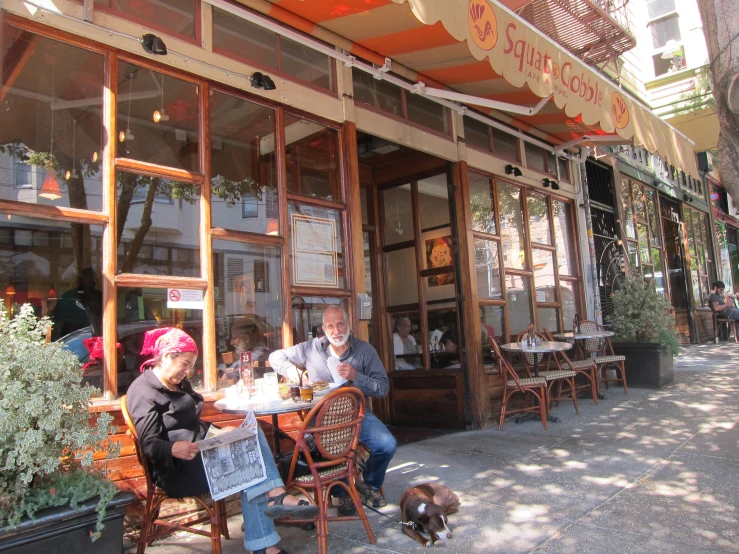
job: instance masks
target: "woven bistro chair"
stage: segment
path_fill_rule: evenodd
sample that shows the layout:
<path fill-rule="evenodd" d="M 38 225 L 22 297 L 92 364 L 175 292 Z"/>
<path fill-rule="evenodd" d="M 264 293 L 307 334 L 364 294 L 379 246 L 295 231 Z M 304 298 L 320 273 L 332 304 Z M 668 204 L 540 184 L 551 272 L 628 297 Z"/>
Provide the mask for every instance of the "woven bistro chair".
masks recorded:
<path fill-rule="evenodd" d="M 736 320 L 721 317 L 719 313 L 715 309 L 713 305 L 710 301 L 706 300 L 706 304 L 710 309 L 712 314 L 713 332 L 713 339 L 715 344 L 719 344 L 719 338 L 721 326 L 725 324 L 727 327 L 726 332 L 728 341 L 728 334 L 733 327 L 734 343 L 739 342 L 739 328 Z"/>
<path fill-rule="evenodd" d="M 548 398 L 550 405 L 553 401 L 557 406 L 560 401 L 572 400 L 577 414 L 579 414 L 579 410 L 576 399 L 576 387 L 575 382 L 576 372 L 568 369 L 559 368 L 550 370 L 550 365 L 556 364 L 556 358 L 553 353 L 546 353 L 547 360 L 546 369 L 538 371 L 538 376 L 546 378 L 548 385 Z M 526 371 L 529 377 L 532 377 L 532 371 L 534 368 L 534 353 L 521 353 L 521 357 Z M 549 341 L 554 339 L 548 338 L 540 332 L 536 332 L 536 336 L 543 341 Z M 521 342 L 529 332 L 523 330 L 518 336 L 517 341 Z M 569 396 L 563 396 L 562 387 L 563 383 L 567 383 Z M 556 384 L 557 390 L 556 396 L 552 394 Z M 541 360 L 538 365 L 541 366 Z"/>
<path fill-rule="evenodd" d="M 610 339 L 606 337 L 602 339 L 587 339 L 583 341 L 586 354 L 595 354 L 594 361 L 598 369 L 600 382 L 605 383 L 607 390 L 610 382 L 616 383 L 621 382 L 625 392 L 628 393 L 627 383 L 625 369 L 625 356 L 621 355 L 615 355 Z M 606 329 L 595 321 L 585 320 L 580 322 L 580 328 L 582 332 L 595 331 L 605 331 Z M 609 368 L 615 370 L 615 378 L 608 378 L 608 372 Z"/>
<path fill-rule="evenodd" d="M 497 343 L 493 337 L 489 337 L 490 346 L 500 361 L 502 375 L 504 386 L 502 403 L 499 424 L 499 430 L 503 429 L 506 416 L 518 413 L 539 413 L 543 428 L 547 430 L 548 389 L 546 377 L 534 377 L 520 378 L 510 364 L 507 359 L 503 357 Z M 509 411 L 507 405 L 511 396 L 517 392 L 522 394 L 524 398 L 524 408 Z M 526 400 L 528 392 L 538 400 L 538 405 L 526 406 Z"/>
<path fill-rule="evenodd" d="M 296 489 L 313 500 L 319 508 L 319 513 L 315 521 L 317 529 L 318 549 L 319 554 L 327 554 L 328 521 L 361 520 L 371 544 L 375 544 L 376 540 L 362 505 L 355 483 L 358 442 L 365 410 L 364 396 L 357 388 L 342 387 L 326 395 L 306 416 L 297 437 L 286 485 L 287 490 Z M 357 510 L 357 515 L 328 517 L 328 511 L 330 506 L 331 490 L 335 487 L 343 488 L 349 495 Z M 311 474 L 296 476 L 296 467 L 301 456 L 308 465 Z M 312 451 L 306 438 L 311 436 L 315 445 Z M 300 519 L 291 521 L 301 523 Z"/>
<path fill-rule="evenodd" d="M 558 368 L 574 371 L 578 376 L 582 376 L 587 382 L 581 385 L 576 385 L 576 390 L 590 390 L 594 401 L 597 406 L 598 400 L 599 383 L 597 367 L 593 359 L 577 360 L 571 360 L 564 350 L 555 354 L 554 359 Z M 551 341 L 555 340 L 551 333 L 545 328 L 543 332 L 547 339 Z"/>
<path fill-rule="evenodd" d="M 200 496 L 186 497 L 193 500 L 208 514 L 185 525 L 175 523 L 159 518 L 160 508 L 164 502 L 170 500 L 181 502 L 186 499 L 170 498 L 163 489 L 155 485 L 151 473 L 150 463 L 144 454 L 132 419 L 127 409 L 125 394 L 120 401 L 122 413 L 128 427 L 127 434 L 133 441 L 137 458 L 142 467 L 146 482 L 146 499 L 144 516 L 142 521 L 138 544 L 137 554 L 144 554 L 147 546 L 151 546 L 154 540 L 177 531 L 184 531 L 202 536 L 211 538 L 211 548 L 213 554 L 221 554 L 221 535 L 226 539 L 230 539 L 228 530 L 225 500 L 214 501 L 212 507 Z M 191 526 L 210 520 L 210 531 L 198 529 Z"/>

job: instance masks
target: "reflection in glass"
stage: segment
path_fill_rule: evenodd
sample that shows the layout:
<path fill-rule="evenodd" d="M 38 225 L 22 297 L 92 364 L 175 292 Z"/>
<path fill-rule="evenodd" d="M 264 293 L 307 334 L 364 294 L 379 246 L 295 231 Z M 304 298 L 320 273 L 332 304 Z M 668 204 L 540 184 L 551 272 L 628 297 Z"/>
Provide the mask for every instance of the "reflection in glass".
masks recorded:
<path fill-rule="evenodd" d="M 576 245 L 572 231 L 574 224 L 572 214 L 572 207 L 570 203 L 559 200 L 553 200 L 555 243 L 557 254 L 558 272 L 562 275 L 570 275 L 574 276 L 578 274 L 578 270 L 576 256 Z"/>
<path fill-rule="evenodd" d="M 154 2 L 142 2 L 138 0 L 95 0 L 95 5 L 112 9 L 123 14 L 125 18 L 144 23 L 153 24 L 169 33 L 190 38 L 195 38 L 195 19 L 201 15 L 195 11 L 196 0 L 158 0 Z"/>
<path fill-rule="evenodd" d="M 117 214 L 120 233 L 118 237 L 118 273 L 127 273 L 200 277 L 199 240 L 200 188 L 196 185 L 126 172 L 117 172 Z"/>
<path fill-rule="evenodd" d="M 635 268 L 639 267 L 638 247 L 636 242 L 627 242 L 628 248 L 628 254 L 631 267 Z"/>
<path fill-rule="evenodd" d="M 384 245 L 390 245 L 413 240 L 414 238 L 414 226 L 410 185 L 403 185 L 382 192 L 383 205 L 384 209 Z"/>
<path fill-rule="evenodd" d="M 255 366 L 264 368 L 269 354 L 282 347 L 281 335 L 283 319 L 281 290 L 282 278 L 280 248 L 220 240 L 213 240 L 214 283 L 219 293 L 215 300 L 216 320 L 215 338 L 219 375 L 218 388 L 234 384 L 237 379 L 241 352 L 250 352 Z"/>
<path fill-rule="evenodd" d="M 565 323 L 565 328 L 567 328 L 569 323 L 574 319 L 576 313 L 579 313 L 578 308 L 578 301 L 579 295 L 577 283 L 569 281 L 561 281 L 560 285 L 561 303 L 563 315 L 563 320 Z"/>
<path fill-rule="evenodd" d="M 408 120 L 443 134 L 449 134 L 449 116 L 447 108 L 431 100 L 420 95 L 410 93 L 405 95 L 407 107 Z"/>
<path fill-rule="evenodd" d="M 511 328 L 509 332 L 510 335 L 517 335 L 522 331 L 527 329 L 529 324 L 533 322 L 533 315 L 531 309 L 531 289 L 530 278 L 516 275 L 506 275 L 507 289 L 507 299 L 509 310 L 509 316 Z"/>
<path fill-rule="evenodd" d="M 632 182 L 632 191 L 636 216 L 639 221 L 646 221 L 648 217 L 646 211 L 646 198 L 644 190 L 644 186 L 640 183 Z"/>
<path fill-rule="evenodd" d="M 545 329 L 551 332 L 560 332 L 558 309 L 553 307 L 537 307 L 537 323 L 539 329 Z"/>
<path fill-rule="evenodd" d="M 279 234 L 278 198 L 276 183 L 275 138 L 275 119 L 274 110 L 214 90 L 210 98 L 211 110 L 211 201 L 212 220 L 215 227 L 273 235 Z"/>
<path fill-rule="evenodd" d="M 213 48 L 215 52 L 223 53 L 230 57 L 238 59 L 246 63 L 253 63 L 266 68 L 277 68 L 276 49 L 276 34 L 272 31 L 213 6 Z"/>
<path fill-rule="evenodd" d="M 388 300 L 389 306 L 393 306 L 418 303 L 418 292 L 416 276 L 417 274 L 417 267 L 414 247 L 397 250 L 385 253 L 385 265 L 387 274 Z"/>
<path fill-rule="evenodd" d="M 556 298 L 555 291 L 556 285 L 554 269 L 554 252 L 533 248 L 532 252 L 534 272 L 537 294 L 537 302 L 555 302 Z"/>
<path fill-rule="evenodd" d="M 526 164 L 528 168 L 543 172 L 546 172 L 546 152 L 542 148 L 525 141 Z"/>
<path fill-rule="evenodd" d="M 189 334 L 197 344 L 200 353 L 193 368 L 189 372 L 187 377 L 194 388 L 203 388 L 205 384 L 203 378 L 203 352 L 202 339 L 203 333 L 202 310 L 171 309 L 167 307 L 168 301 L 168 290 L 159 288 L 128 288 L 118 287 L 117 292 L 118 317 L 117 326 L 117 341 L 120 345 L 118 362 L 119 372 L 119 393 L 124 394 L 132 381 L 140 375 L 140 366 L 150 357 L 141 355 L 145 333 L 149 330 L 159 327 L 177 327 Z"/>
<path fill-rule="evenodd" d="M 101 164 L 103 139 L 102 102 L 104 71 L 104 56 L 6 25 L 2 27 L 2 66 L 4 70 L 0 76 L 2 111 L 0 130 L 0 199 L 97 211 L 102 211 L 102 181 Z"/>
<path fill-rule="evenodd" d="M 470 200 L 472 224 L 473 230 L 486 233 L 497 234 L 495 218 L 495 209 L 493 199 L 493 194 L 490 179 L 481 175 L 472 172 L 468 172 L 468 178 L 470 193 Z"/>
<path fill-rule="evenodd" d="M 418 181 L 418 196 L 419 204 L 418 208 L 420 228 L 422 233 L 428 230 L 435 229 L 441 226 L 449 226 L 450 220 L 448 194 L 446 178 L 446 174 L 442 174 L 437 176 Z"/>
<path fill-rule="evenodd" d="M 411 313 L 397 314 L 393 315 L 392 319 L 393 323 L 393 347 L 395 359 L 395 370 L 415 369 L 423 367 L 422 360 L 422 351 L 425 341 L 421 340 L 419 315 L 416 311 Z"/>
<path fill-rule="evenodd" d="M 529 223 L 529 227 L 532 242 L 549 245 L 551 244 L 551 235 L 549 221 L 549 208 L 546 196 L 535 192 L 529 192 L 527 195 L 527 200 Z"/>
<path fill-rule="evenodd" d="M 483 364 L 485 373 L 498 373 L 499 369 L 498 362 L 494 357 L 489 341 L 489 337 L 495 338 L 499 343 L 506 342 L 506 335 L 503 327 L 504 317 L 504 311 L 502 306 L 492 306 L 484 305 L 479 307 L 481 322 L 481 336 L 482 347 L 481 351 L 477 353 L 478 362 Z"/>
<path fill-rule="evenodd" d="M 428 311 L 429 346 L 430 350 L 430 365 L 432 369 L 451 368 L 459 368 L 459 349 L 460 343 L 459 338 L 457 314 L 453 307 L 455 303 L 451 302 L 440 308 Z"/>
<path fill-rule="evenodd" d="M 118 157 L 126 158 L 195 172 L 199 172 L 199 114 L 198 85 L 125 62 L 120 62 L 118 66 L 117 125 L 119 133 L 116 139 Z"/>
<path fill-rule="evenodd" d="M 353 69 L 352 74 L 354 89 L 354 98 L 355 102 L 360 102 L 399 117 L 403 117 L 401 90 L 400 88 L 386 81 L 376 79 L 371 75 L 361 70 Z"/>
<path fill-rule="evenodd" d="M 566 159 L 562 158 L 557 158 L 557 162 L 559 165 L 560 179 L 566 181 L 570 181 L 571 179 L 569 173 L 570 164 Z"/>
<path fill-rule="evenodd" d="M 333 62 L 327 55 L 307 46 L 281 35 L 280 40 L 280 67 L 281 71 L 301 81 L 315 85 L 328 90 L 333 90 Z"/>
<path fill-rule="evenodd" d="M 322 322 L 323 312 L 330 306 L 340 306 L 346 310 L 347 306 L 346 302 L 338 298 L 306 296 L 293 296 L 292 303 L 294 345 L 310 339 L 319 337 L 325 334 L 322 329 Z"/>
<path fill-rule="evenodd" d="M 649 242 L 647 234 L 647 229 L 646 225 L 641 224 L 637 224 L 638 239 L 639 243 L 640 261 L 642 263 L 650 263 L 650 249 Z"/>
<path fill-rule="evenodd" d="M 652 245 L 659 246 L 661 245 L 659 228 L 658 227 L 657 218 L 656 194 L 655 190 L 649 187 L 645 187 L 645 191 L 648 214 L 648 219 L 651 230 L 651 241 Z"/>
<path fill-rule="evenodd" d="M 291 202 L 288 205 L 289 219 L 289 237 L 291 249 L 292 284 L 296 285 L 341 288 L 345 287 L 343 243 L 341 211 Z"/>
<path fill-rule="evenodd" d="M 468 117 L 463 118 L 464 124 L 465 142 L 467 146 L 471 146 L 482 150 L 489 151 L 491 150 L 490 138 L 490 127 L 484 123 Z"/>
<path fill-rule="evenodd" d="M 622 178 L 621 183 L 622 206 L 625 220 L 624 222 L 625 230 L 627 237 L 634 239 L 636 238 L 633 220 L 633 209 L 631 197 L 631 192 L 630 181 L 626 178 Z"/>
<path fill-rule="evenodd" d="M 519 141 L 517 137 L 497 129 L 493 129 L 493 150 L 497 156 L 517 161 L 520 159 L 519 151 L 518 147 Z"/>
<path fill-rule="evenodd" d="M 525 251 L 526 235 L 523 216 L 521 188 L 507 183 L 500 182 L 498 186 L 498 196 L 500 215 L 501 235 L 505 267 L 515 269 L 526 269 Z"/>
<path fill-rule="evenodd" d="M 314 122 L 285 113 L 285 130 L 287 178 L 287 187 L 289 192 L 330 200 L 342 201 L 338 135 L 337 131 Z"/>
<path fill-rule="evenodd" d="M 475 264 L 477 280 L 477 292 L 479 298 L 498 299 L 502 299 L 501 276 L 498 254 L 498 242 L 479 239 L 475 239 Z"/>

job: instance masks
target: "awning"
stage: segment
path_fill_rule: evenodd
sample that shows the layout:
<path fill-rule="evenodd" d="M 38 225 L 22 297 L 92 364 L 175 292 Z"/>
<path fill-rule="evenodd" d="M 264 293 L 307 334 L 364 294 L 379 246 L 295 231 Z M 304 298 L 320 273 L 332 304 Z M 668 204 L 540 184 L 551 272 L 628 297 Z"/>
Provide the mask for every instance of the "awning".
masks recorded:
<path fill-rule="evenodd" d="M 604 77 L 543 35 L 499 2 L 491 0 L 270 0 L 239 0 L 244 4 L 284 21 L 285 10 L 291 14 L 289 23 L 327 42 L 335 35 L 353 43 L 347 50 L 374 63 L 387 57 L 417 73 L 417 79 L 432 87 L 446 87 L 462 93 L 499 101 L 524 105 L 536 105 L 541 98 L 553 97 L 536 115 L 512 117 L 496 110 L 495 117 L 526 131 L 542 131 L 557 143 L 573 141 L 583 136 L 616 135 L 661 156 L 677 168 L 700 178 L 691 141 Z M 522 2 L 504 0 L 512 7 L 518 7 Z"/>

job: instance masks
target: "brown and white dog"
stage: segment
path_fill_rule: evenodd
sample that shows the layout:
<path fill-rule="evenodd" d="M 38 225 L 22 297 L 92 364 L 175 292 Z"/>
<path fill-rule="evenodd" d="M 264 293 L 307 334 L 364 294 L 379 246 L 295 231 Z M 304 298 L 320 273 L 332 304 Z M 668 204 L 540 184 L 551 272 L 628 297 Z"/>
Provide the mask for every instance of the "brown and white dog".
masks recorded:
<path fill-rule="evenodd" d="M 460 504 L 458 497 L 452 490 L 445 486 L 433 483 L 428 483 L 415 486 L 406 490 L 400 499 L 401 517 L 403 522 L 411 522 L 413 526 L 403 524 L 403 533 L 427 547 L 434 545 L 440 541 L 453 538 L 448 526 L 448 515 L 458 512 Z M 426 539 L 420 532 L 428 533 L 431 539 Z"/>

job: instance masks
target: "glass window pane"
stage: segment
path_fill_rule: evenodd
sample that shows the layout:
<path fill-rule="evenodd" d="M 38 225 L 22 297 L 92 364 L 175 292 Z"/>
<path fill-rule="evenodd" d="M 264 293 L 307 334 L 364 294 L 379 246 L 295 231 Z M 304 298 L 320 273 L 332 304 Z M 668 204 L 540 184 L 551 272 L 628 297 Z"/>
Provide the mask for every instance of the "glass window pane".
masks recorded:
<path fill-rule="evenodd" d="M 646 202 L 648 214 L 648 218 L 651 234 L 651 243 L 656 246 L 661 246 L 660 231 L 658 226 L 657 217 L 656 194 L 655 190 L 649 187 L 645 187 Z"/>
<path fill-rule="evenodd" d="M 500 214 L 500 219 L 504 266 L 508 268 L 519 269 L 524 269 L 526 265 L 525 254 L 526 234 L 523 217 L 521 189 L 517 186 L 499 181 L 498 190 L 498 195 Z"/>
<path fill-rule="evenodd" d="M 190 171 L 199 172 L 199 113 L 198 86 L 188 82 L 122 61 L 118 66 L 117 139 L 117 156 Z"/>
<path fill-rule="evenodd" d="M 433 101 L 419 95 L 410 93 L 405 94 L 406 99 L 408 119 L 413 122 L 443 134 L 449 134 L 449 118 L 447 109 L 439 104 Z"/>
<path fill-rule="evenodd" d="M 141 355 L 145 332 L 158 327 L 177 327 L 188 333 L 195 341 L 199 350 L 199 355 L 194 366 L 187 376 L 194 388 L 204 388 L 203 369 L 203 354 L 202 337 L 203 333 L 202 310 L 192 309 L 168 309 L 167 288 L 124 288 L 117 288 L 118 319 L 117 324 L 117 341 L 121 346 L 118 362 L 119 393 L 124 394 L 132 381 L 140 375 L 140 367 L 149 357 Z"/>
<path fill-rule="evenodd" d="M 395 370 L 404 370 L 422 368 L 422 350 L 426 341 L 421 339 L 420 317 L 417 312 L 392 315 L 392 322 L 393 334 L 392 336 L 395 366 Z"/>
<path fill-rule="evenodd" d="M 300 80 L 328 90 L 333 90 L 333 62 L 328 56 L 316 50 L 281 35 L 280 40 L 280 67 L 281 71 Z"/>
<path fill-rule="evenodd" d="M 679 16 L 677 14 L 658 21 L 650 22 L 652 41 L 654 49 L 658 49 L 667 45 L 667 42 L 671 40 L 680 41 L 681 35 L 679 24 Z"/>
<path fill-rule="evenodd" d="M 239 60 L 245 63 L 253 63 L 268 68 L 277 68 L 276 53 L 276 33 L 244 19 L 213 6 L 213 45 L 214 51 Z"/>
<path fill-rule="evenodd" d="M 213 226 L 256 233 L 279 234 L 278 198 L 276 182 L 275 141 L 275 117 L 274 110 L 214 90 L 210 98 L 211 108 L 211 207 Z"/>
<path fill-rule="evenodd" d="M 528 168 L 537 170 L 542 172 L 546 172 L 546 152 L 541 148 L 528 142 L 525 143 L 526 160 L 526 164 Z"/>
<path fill-rule="evenodd" d="M 636 239 L 636 238 L 633 220 L 633 209 L 631 197 L 631 192 L 630 181 L 626 178 L 622 178 L 621 183 L 621 193 L 623 216 L 625 220 L 624 223 L 625 231 L 628 238 Z"/>
<path fill-rule="evenodd" d="M 562 158 L 557 158 L 557 162 L 559 166 L 560 179 L 565 181 L 569 181 L 571 180 L 569 172 L 570 164 L 566 159 Z"/>
<path fill-rule="evenodd" d="M 628 246 L 628 250 L 629 260 L 632 268 L 637 268 L 639 265 L 638 248 L 637 243 L 629 241 L 627 244 Z"/>
<path fill-rule="evenodd" d="M 341 211 L 291 202 L 288 206 L 289 216 L 289 240 L 292 272 L 291 281 L 293 285 L 314 286 L 333 288 L 345 288 L 342 222 Z"/>
<path fill-rule="evenodd" d="M 493 358 L 492 349 L 487 338 L 491 336 L 500 343 L 507 342 L 505 331 L 503 326 L 504 318 L 504 308 L 501 306 L 479 306 L 481 322 L 482 346 L 481 351 L 476 354 L 478 358 L 478 362 L 483 364 L 485 373 L 498 373 L 499 369 L 497 361 Z"/>
<path fill-rule="evenodd" d="M 564 326 L 567 329 L 571 328 L 571 323 L 578 312 L 579 314 L 579 284 L 571 281 L 562 281 L 560 284 L 561 304 L 563 315 Z"/>
<path fill-rule="evenodd" d="M 118 237 L 118 273 L 130 273 L 200 277 L 199 240 L 200 188 L 195 185 L 120 171 L 117 176 L 117 212 L 123 235 Z M 154 252 L 154 248 L 158 248 L 158 256 Z"/>
<path fill-rule="evenodd" d="M 375 79 L 371 74 L 353 68 L 352 73 L 354 88 L 354 98 L 356 102 L 360 102 L 394 115 L 398 117 L 403 117 L 402 100 L 402 94 L 400 88 L 386 81 Z"/>
<path fill-rule="evenodd" d="M 430 351 L 430 369 L 459 368 L 459 335 L 456 309 L 448 307 L 428 311 L 428 322 Z"/>
<path fill-rule="evenodd" d="M 2 29 L 2 65 L 5 69 L 0 76 L 0 88 L 3 92 L 2 113 L 0 128 L 0 199 L 97 211 L 102 211 L 102 182 L 101 165 L 104 56 L 5 25 Z"/>
<path fill-rule="evenodd" d="M 360 190 L 360 199 L 362 219 L 362 225 L 369 225 L 368 208 L 368 192 L 367 188 L 362 187 Z"/>
<path fill-rule="evenodd" d="M 322 323 L 323 312 L 330 306 L 340 306 L 346 310 L 347 308 L 347 303 L 339 298 L 323 297 L 299 296 L 293 296 L 292 301 L 293 327 L 294 334 L 293 341 L 296 344 L 312 338 L 323 336 Z"/>
<path fill-rule="evenodd" d="M 473 230 L 486 233 L 497 234 L 495 218 L 495 209 L 491 184 L 491 179 L 472 172 L 468 172 L 468 178 L 470 193 L 470 198 L 472 225 Z"/>
<path fill-rule="evenodd" d="M 384 208 L 384 245 L 390 245 L 415 239 L 414 238 L 414 224 L 413 217 L 410 185 L 403 185 L 382 192 Z"/>
<path fill-rule="evenodd" d="M 637 224 L 637 230 L 638 234 L 639 244 L 640 259 L 642 263 L 651 263 L 650 256 L 650 247 L 647 235 L 647 226 L 642 224 Z"/>
<path fill-rule="evenodd" d="M 234 384 L 237 380 L 241 352 L 251 352 L 252 361 L 262 366 L 271 352 L 282 347 L 281 337 L 283 318 L 281 295 L 282 276 L 280 248 L 219 240 L 213 240 L 213 253 L 214 281 L 217 292 L 215 300 L 216 326 L 214 330 L 219 374 L 218 388 Z"/>
<path fill-rule="evenodd" d="M 509 332 L 510 336 L 514 336 L 527 329 L 529 324 L 533 323 L 533 315 L 531 309 L 531 289 L 530 278 L 516 275 L 506 275 L 507 293 L 507 301 L 511 328 Z"/>
<path fill-rule="evenodd" d="M 465 143 L 469 146 L 475 147 L 490 152 L 491 148 L 489 133 L 490 127 L 484 123 L 468 117 L 464 117 L 463 122 L 464 120 Z"/>
<path fill-rule="evenodd" d="M 662 250 L 656 248 L 652 248 L 653 271 L 656 290 L 663 296 L 665 295 L 665 280 L 663 271 L 664 267 L 662 257 L 663 255 Z"/>
<path fill-rule="evenodd" d="M 475 264 L 477 279 L 477 292 L 479 298 L 498 299 L 502 299 L 501 276 L 498 253 L 498 245 L 497 241 L 492 241 L 477 239 L 475 241 Z"/>
<path fill-rule="evenodd" d="M 540 330 L 546 329 L 550 332 L 559 332 L 560 330 L 558 308 L 550 307 L 537 307 L 537 328 Z"/>
<path fill-rule="evenodd" d="M 647 5 L 649 18 L 653 19 L 671 12 L 675 10 L 675 0 L 647 0 Z"/>
<path fill-rule="evenodd" d="M 190 38 L 195 38 L 195 17 L 200 15 L 195 10 L 195 0 L 158 0 L 154 2 L 142 2 L 138 0 L 95 0 L 95 8 L 103 7 L 122 14 L 126 19 L 159 29 L 172 35 Z"/>
<path fill-rule="evenodd" d="M 534 276 L 536 287 L 536 302 L 557 302 L 556 291 L 556 283 L 554 271 L 554 253 L 549 251 L 533 248 L 532 252 L 534 272 Z"/>
<path fill-rule="evenodd" d="M 646 202 L 644 187 L 641 183 L 632 182 L 632 192 L 634 201 L 635 213 L 638 221 L 647 221 Z"/>
<path fill-rule="evenodd" d="M 549 209 L 547 196 L 533 192 L 527 192 L 527 199 L 529 223 L 529 227 L 532 242 L 549 245 L 551 244 L 551 237 L 549 221 Z"/>
<path fill-rule="evenodd" d="M 450 222 L 448 192 L 446 178 L 446 174 L 442 174 L 434 177 L 418 181 L 418 200 L 419 204 L 418 208 L 420 229 L 422 233 L 444 226 L 448 226 Z M 422 235 L 422 239 L 427 238 Z"/>
<path fill-rule="evenodd" d="M 517 161 L 520 160 L 519 150 L 518 148 L 519 140 L 516 136 L 509 134 L 497 129 L 493 129 L 493 150 L 495 154 L 501 157 Z"/>
<path fill-rule="evenodd" d="M 289 192 L 331 200 L 342 201 L 338 135 L 337 130 L 285 113 L 285 130 L 287 177 L 287 187 Z"/>
<path fill-rule="evenodd" d="M 557 200 L 553 200 L 555 240 L 555 244 L 557 251 L 557 256 L 558 270 L 561 275 L 570 275 L 574 276 L 579 274 L 576 256 L 576 243 L 574 239 L 573 232 L 574 224 L 572 212 L 572 205 L 568 202 Z"/>
<path fill-rule="evenodd" d="M 556 175 L 556 171 L 557 159 L 553 153 L 546 151 L 547 168 L 547 172 L 553 175 Z"/>
<path fill-rule="evenodd" d="M 412 247 L 385 253 L 385 260 L 387 276 L 388 305 L 393 306 L 418 303 L 417 270 L 415 248 Z"/>

